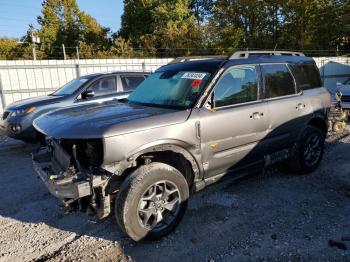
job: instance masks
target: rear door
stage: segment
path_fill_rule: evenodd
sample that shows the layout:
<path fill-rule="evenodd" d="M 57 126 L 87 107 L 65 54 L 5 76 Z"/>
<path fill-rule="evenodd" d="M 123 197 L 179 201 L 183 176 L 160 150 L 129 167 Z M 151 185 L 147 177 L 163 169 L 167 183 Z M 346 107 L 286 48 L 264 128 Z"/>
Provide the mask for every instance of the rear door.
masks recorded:
<path fill-rule="evenodd" d="M 203 166 L 206 173 L 206 177 L 228 172 L 244 165 L 253 163 L 263 158 L 264 145 L 263 140 L 268 128 L 268 112 L 266 103 L 261 99 L 260 84 L 260 73 L 259 66 L 255 65 L 242 65 L 230 67 L 226 70 L 218 81 L 214 89 L 214 97 L 216 105 L 215 110 L 211 110 L 206 108 L 201 108 L 200 113 L 200 131 L 202 156 Z"/>
<path fill-rule="evenodd" d="M 295 141 L 303 128 L 304 118 L 308 111 L 308 104 L 303 95 L 302 91 L 297 90 L 296 82 L 288 64 L 263 64 L 261 65 L 265 91 L 265 97 L 268 105 L 269 115 L 269 134 L 267 135 L 268 145 L 268 153 L 272 153 L 282 149 L 290 147 Z"/>

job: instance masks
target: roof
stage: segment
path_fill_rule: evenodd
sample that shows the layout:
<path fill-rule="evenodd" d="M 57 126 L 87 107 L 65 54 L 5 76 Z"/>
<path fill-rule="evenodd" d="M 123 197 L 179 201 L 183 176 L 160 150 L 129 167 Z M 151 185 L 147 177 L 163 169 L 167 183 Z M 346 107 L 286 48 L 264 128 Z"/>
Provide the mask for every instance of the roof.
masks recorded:
<path fill-rule="evenodd" d="M 310 57 L 305 56 L 283 55 L 260 55 L 251 55 L 246 58 L 236 58 L 232 59 L 218 58 L 208 58 L 191 60 L 189 59 L 183 60 L 179 59 L 175 62 L 169 64 L 162 67 L 157 70 L 159 72 L 170 70 L 181 71 L 200 71 L 214 73 L 222 67 L 237 65 L 248 64 L 273 63 L 287 63 L 294 64 L 310 62 L 314 63 L 314 60 Z"/>
<path fill-rule="evenodd" d="M 173 63 L 163 66 L 157 70 L 157 72 L 168 71 L 168 70 L 181 71 L 197 71 L 208 72 L 212 74 L 216 72 L 219 68 L 221 68 L 224 62 L 228 60 L 225 59 L 205 59 L 201 60 L 197 60 L 187 61 L 183 62 Z"/>
<path fill-rule="evenodd" d="M 143 74 L 141 75 L 147 74 L 151 74 L 150 72 L 138 71 L 115 71 L 113 72 L 107 72 L 95 73 L 82 76 L 80 77 L 84 78 L 88 78 L 91 79 L 96 77 L 108 75 L 123 74 L 136 74 L 138 75 Z"/>
<path fill-rule="evenodd" d="M 288 63 L 295 64 L 309 62 L 314 62 L 313 58 L 305 56 L 299 56 L 281 55 L 275 56 L 277 55 L 256 55 L 252 56 L 247 57 L 249 58 L 235 59 L 230 59 L 226 61 L 226 64 L 230 66 L 232 65 L 245 64 L 250 64 L 269 63 Z"/>

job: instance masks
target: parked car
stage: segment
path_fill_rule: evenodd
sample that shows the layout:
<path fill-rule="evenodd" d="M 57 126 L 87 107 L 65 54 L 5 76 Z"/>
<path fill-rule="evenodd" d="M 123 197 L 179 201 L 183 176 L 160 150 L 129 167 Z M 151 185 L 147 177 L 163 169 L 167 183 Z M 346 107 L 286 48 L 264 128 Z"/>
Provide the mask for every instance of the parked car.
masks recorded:
<path fill-rule="evenodd" d="M 49 113 L 35 120 L 34 125 L 38 131 L 46 135 L 47 146 L 33 155 L 33 167 L 52 194 L 62 201 L 66 207 L 93 210 L 98 218 L 106 218 L 114 210 L 117 221 L 122 230 L 134 240 L 159 238 L 171 232 L 181 220 L 185 212 L 190 195 L 221 179 L 225 175 L 235 178 L 275 164 L 279 162 L 288 160 L 291 170 L 298 174 L 311 173 L 317 168 L 322 158 L 325 138 L 327 131 L 327 118 L 331 102 L 330 93 L 322 86 L 319 72 L 313 60 L 299 53 L 282 53 L 275 51 L 266 53 L 238 52 L 226 59 L 214 58 L 179 59 L 161 68 L 149 77 L 124 101 L 114 105 L 87 105 L 82 108 L 69 108 Z"/>
<path fill-rule="evenodd" d="M 350 105 L 350 78 L 343 83 L 338 83 L 337 82 L 336 87 L 333 93 L 333 100 L 335 104 L 337 101 L 336 96 L 338 96 L 340 100 L 340 105 L 342 108 L 342 109 L 346 111 L 347 115 L 349 115 Z"/>
<path fill-rule="evenodd" d="M 28 142 L 37 142 L 38 138 L 37 133 L 32 125 L 34 119 L 43 114 L 55 109 L 62 108 L 74 105 L 81 105 L 85 104 L 98 103 L 126 98 L 149 74 L 144 72 L 115 72 L 111 73 L 102 73 L 87 75 L 73 80 L 68 83 L 51 94 L 44 96 L 26 99 L 11 104 L 5 108 L 0 124 L 0 132 L 12 138 L 19 139 Z"/>

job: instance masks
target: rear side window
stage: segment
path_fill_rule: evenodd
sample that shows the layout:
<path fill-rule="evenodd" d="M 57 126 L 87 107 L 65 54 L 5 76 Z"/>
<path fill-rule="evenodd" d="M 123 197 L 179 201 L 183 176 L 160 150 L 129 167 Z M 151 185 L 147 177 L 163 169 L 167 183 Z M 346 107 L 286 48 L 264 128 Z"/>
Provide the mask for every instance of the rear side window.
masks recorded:
<path fill-rule="evenodd" d="M 263 74 L 267 93 L 267 97 L 272 98 L 284 96 L 291 95 L 296 93 L 294 80 L 289 70 L 285 64 L 270 64 L 268 65 L 262 65 L 262 70 Z"/>
<path fill-rule="evenodd" d="M 135 90 L 138 85 L 142 82 L 144 81 L 145 77 L 143 76 L 121 76 L 121 78 L 123 86 L 123 90 L 126 92 Z"/>
<path fill-rule="evenodd" d="M 215 102 L 217 107 L 237 104 L 249 102 L 257 100 L 258 90 L 257 73 L 256 66 L 246 65 L 248 66 L 236 66 L 229 69 L 225 72 L 218 82 L 214 91 Z"/>
<path fill-rule="evenodd" d="M 294 74 L 299 88 L 302 90 L 306 90 L 321 87 L 322 85 L 318 69 L 315 64 L 300 64 L 298 65 L 293 65 L 292 68 Z"/>

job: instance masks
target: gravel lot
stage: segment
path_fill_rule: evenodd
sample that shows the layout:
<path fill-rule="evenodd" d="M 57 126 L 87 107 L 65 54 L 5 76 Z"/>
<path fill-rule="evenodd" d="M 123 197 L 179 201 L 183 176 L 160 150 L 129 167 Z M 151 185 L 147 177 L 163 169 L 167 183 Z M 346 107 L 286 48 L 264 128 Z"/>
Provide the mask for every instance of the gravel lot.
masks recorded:
<path fill-rule="evenodd" d="M 57 202 L 48 192 L 32 171 L 30 153 L 34 147 L 0 137 L 0 261 L 97 261 L 274 261 L 325 260 L 350 261 L 350 136 L 346 135 L 328 137 L 324 160 L 317 172 L 307 176 L 293 176 L 274 171 L 267 172 L 237 181 L 226 180 L 210 187 L 192 197 L 188 211 L 176 232 L 158 242 L 134 243 L 121 233 L 112 217 L 98 222 L 84 214 L 78 213 L 63 215 L 59 213 Z"/>

